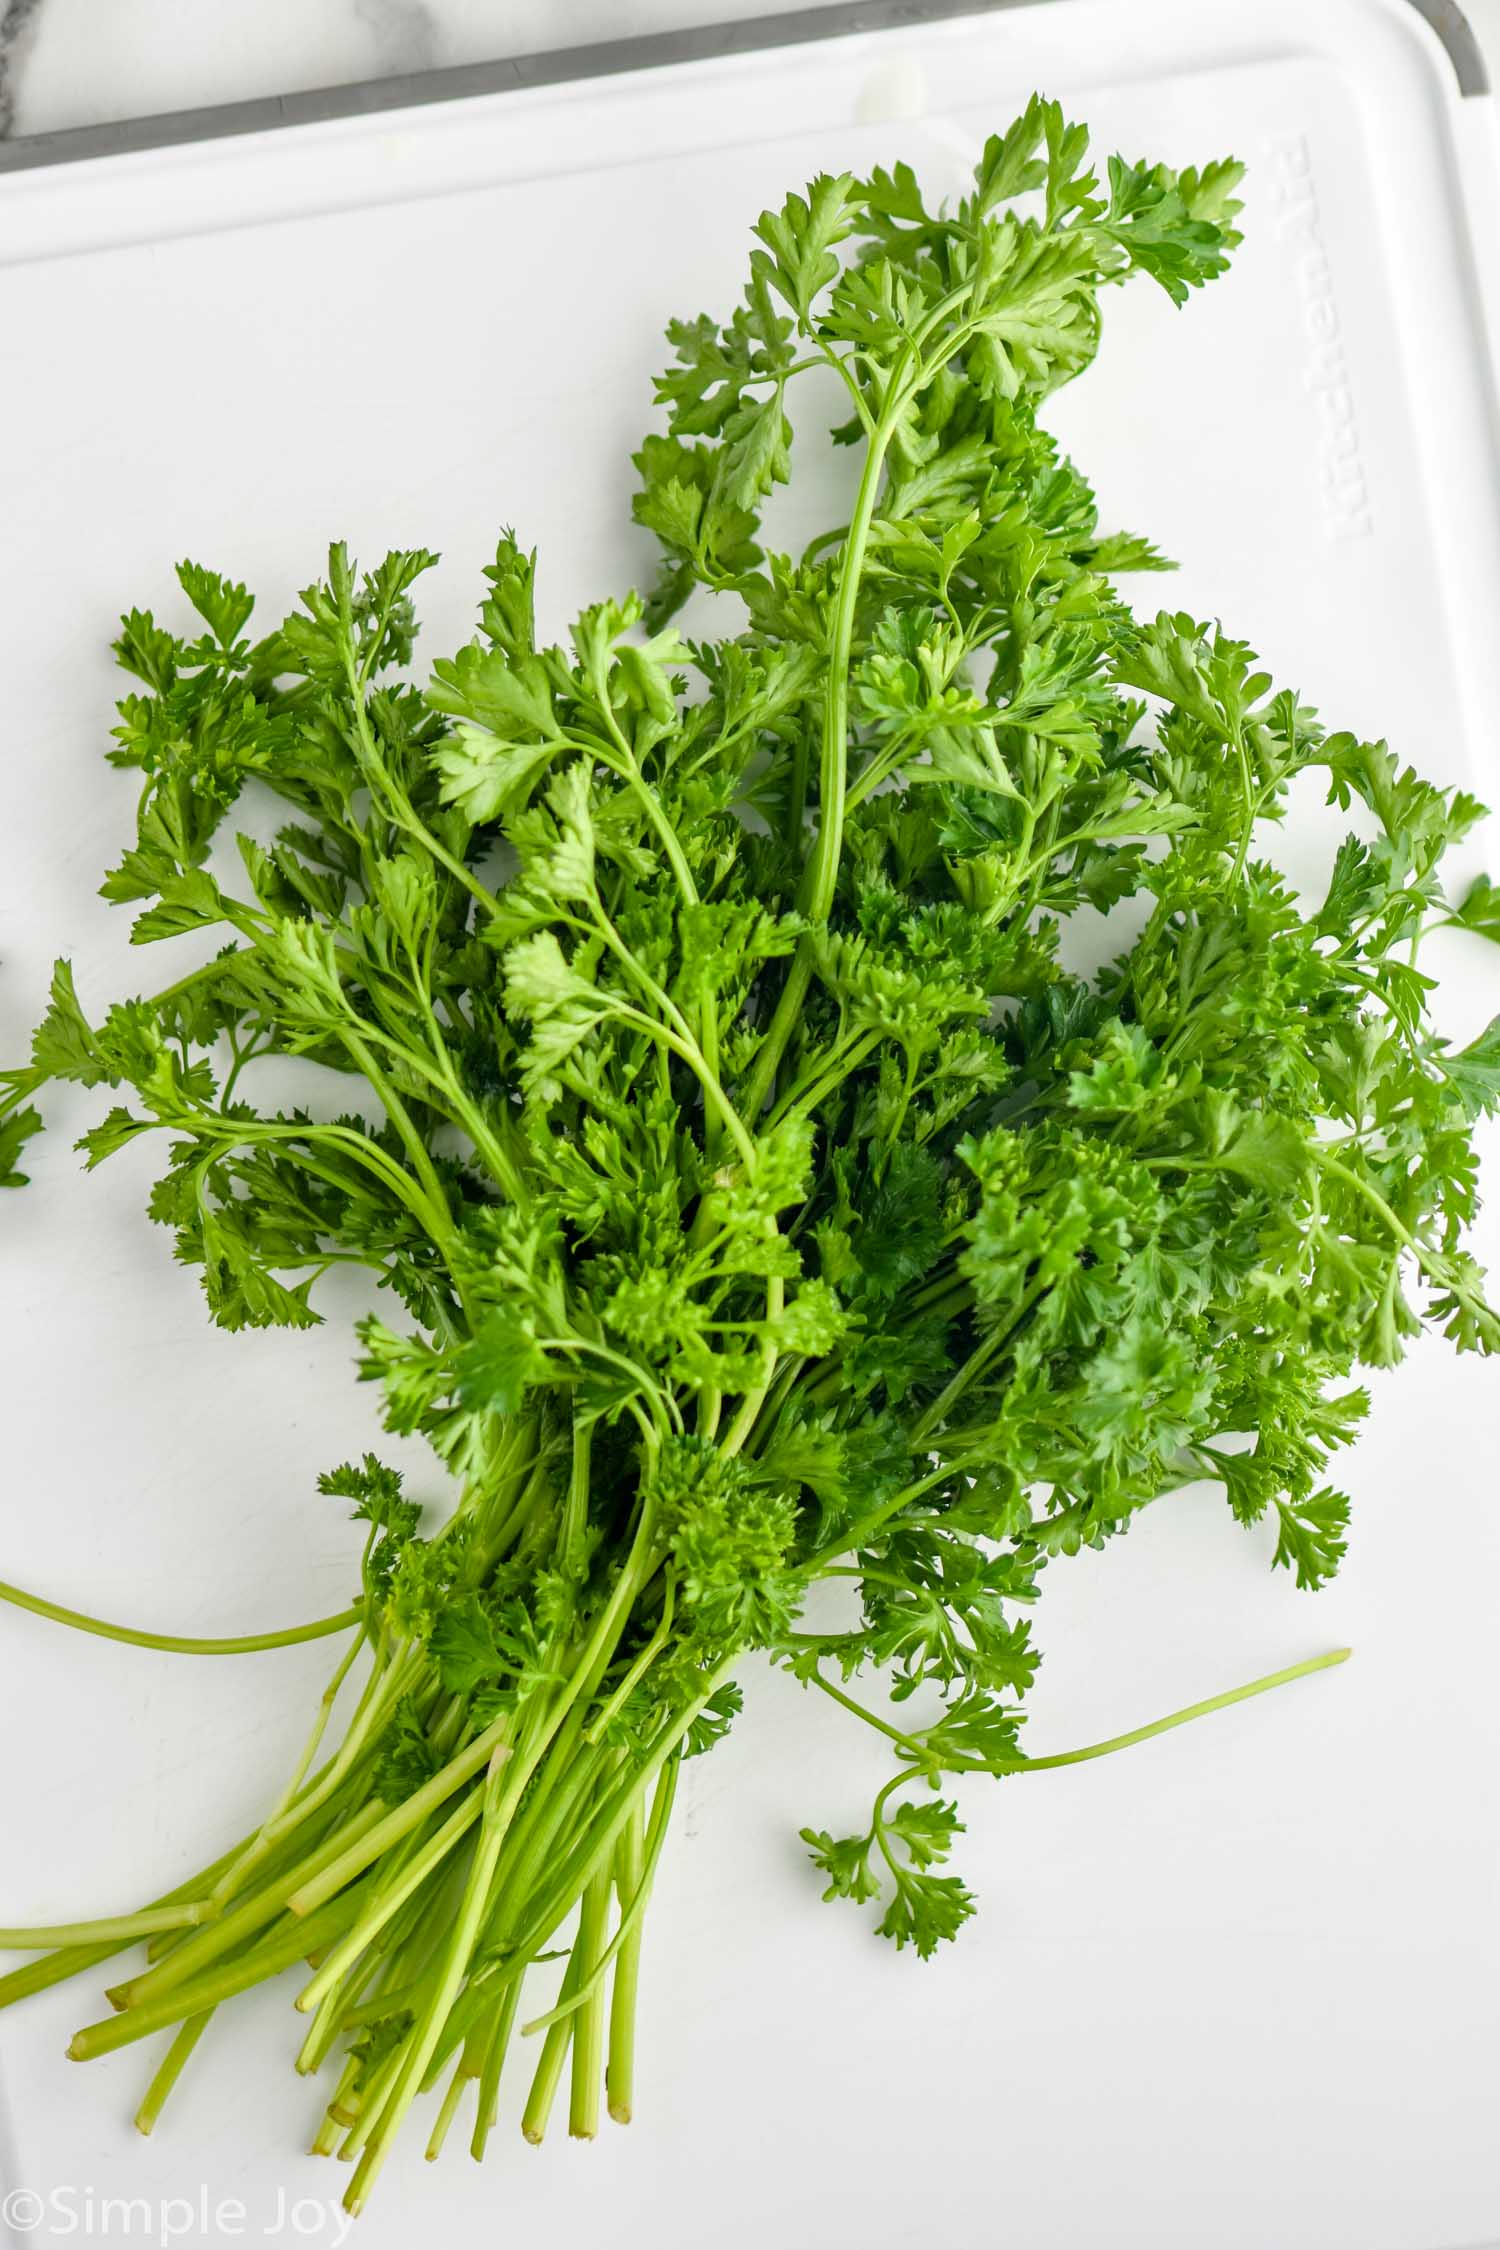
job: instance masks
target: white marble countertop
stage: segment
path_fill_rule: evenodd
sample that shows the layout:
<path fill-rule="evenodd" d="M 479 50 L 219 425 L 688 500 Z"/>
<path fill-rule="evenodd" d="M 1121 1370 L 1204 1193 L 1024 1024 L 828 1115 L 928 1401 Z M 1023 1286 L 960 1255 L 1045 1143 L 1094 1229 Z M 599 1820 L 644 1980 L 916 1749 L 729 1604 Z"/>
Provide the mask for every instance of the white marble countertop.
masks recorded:
<path fill-rule="evenodd" d="M 190 108 L 692 26 L 788 12 L 809 0 L 0 0 L 0 133 L 29 134 Z M 1500 86 L 1500 0 L 1462 0 L 1462 8 L 1484 50 L 1492 80 Z"/>
<path fill-rule="evenodd" d="M 13 134 L 35 133 L 296 91 L 789 11 L 808 0 L 0 0 L 0 74 L 8 68 Z M 5 79 L 0 75 L 0 130 L 4 129 Z"/>

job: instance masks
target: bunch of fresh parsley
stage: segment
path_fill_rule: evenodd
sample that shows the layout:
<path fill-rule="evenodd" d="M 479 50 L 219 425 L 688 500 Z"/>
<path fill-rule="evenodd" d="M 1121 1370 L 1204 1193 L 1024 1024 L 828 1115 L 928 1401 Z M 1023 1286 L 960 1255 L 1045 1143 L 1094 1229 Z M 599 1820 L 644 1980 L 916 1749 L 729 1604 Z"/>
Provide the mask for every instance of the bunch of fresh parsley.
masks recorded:
<path fill-rule="evenodd" d="M 340 546 L 287 622 L 255 641 L 244 588 L 184 564 L 189 636 L 132 611 L 117 650 L 132 677 L 111 755 L 142 778 L 138 831 L 103 892 L 136 908 L 136 942 L 213 932 L 220 949 L 167 987 L 91 1020 L 61 962 L 29 1065 L 6 1078 L 0 1153 L 10 1179 L 49 1079 L 120 1093 L 82 1143 L 90 1167 L 145 1133 L 167 1140 L 151 1206 L 224 1327 L 310 1324 L 329 1268 L 362 1265 L 383 1294 L 359 1334 L 392 1431 L 425 1435 L 451 1477 L 452 1509 L 434 1529 L 374 1456 L 322 1477 L 368 1529 L 357 1605 L 259 1645 L 347 1627 L 350 1643 L 282 1799 L 214 1867 L 133 1916 L 0 1939 L 56 1949 L 0 1984 L 4 2003 L 149 1937 L 152 1957 L 72 2046 L 79 2057 L 168 2034 L 140 2122 L 148 2127 L 216 2007 L 306 1957 L 304 2070 L 343 2053 L 316 2146 L 358 2159 L 348 2201 L 357 2210 L 416 2095 L 443 2084 L 431 2151 L 471 2093 L 480 2154 L 532 1964 L 566 1950 L 522 2124 L 539 2139 L 566 2066 L 575 2134 L 629 2111 L 641 1923 L 681 1761 L 725 1732 L 745 1652 L 763 1650 L 889 1736 L 897 1767 L 862 1836 L 807 1835 L 831 1894 L 881 1902 L 881 1930 L 926 1954 L 973 1910 L 946 1860 L 957 1821 L 939 1777 L 1027 1769 L 1020 1716 L 1038 1659 L 1026 1617 L 1050 1561 L 1106 1541 L 1162 1493 L 1211 1478 L 1242 1522 L 1275 1521 L 1277 1560 L 1316 1587 L 1341 1558 L 1348 1507 L 1326 1470 L 1366 1409 L 1355 1366 L 1393 1363 L 1425 1318 L 1468 1349 L 1500 1342 L 1463 1234 L 1476 1203 L 1472 1124 L 1500 1098 L 1500 1023 L 1458 1052 L 1433 1033 L 1415 945 L 1444 907 L 1438 862 L 1480 814 L 1274 688 L 1246 646 L 1182 614 L 1137 623 L 1114 581 L 1163 564 L 1142 539 L 1101 533 L 1090 489 L 1037 421 L 1044 400 L 1094 358 L 1106 288 L 1143 272 L 1179 302 L 1227 264 L 1239 167 L 1087 166 L 1087 134 L 1041 99 L 984 151 L 971 194 L 934 215 L 909 169 L 821 179 L 759 222 L 745 297 L 728 319 L 677 323 L 635 509 L 665 551 L 656 592 L 587 609 L 562 647 L 538 643 L 531 555 L 501 540 L 475 640 L 414 685 L 412 586 L 435 558 L 400 552 L 360 578 Z M 791 468 L 790 391 L 808 373 L 842 388 L 850 513 L 797 557 L 767 545 L 760 514 Z M 1307 774 L 1360 820 L 1309 903 L 1262 856 L 1261 833 Z M 276 797 L 290 816 L 270 845 L 220 834 L 242 792 Z M 303 1058 L 307 1108 L 257 1105 L 257 1064 Z M 1087 913 L 1115 950 L 1097 976 L 1069 973 L 1060 940 Z M 810 1586 L 845 1583 L 842 1630 L 799 1624 Z M 890 1675 L 900 1726 L 847 1695 L 864 1668 Z M 1456 917 L 1494 935 L 1494 894 L 1480 884 Z M 691 594 L 719 636 L 687 639 L 671 620 Z M 354 1711 L 336 1750 L 323 1739 L 346 1681 Z"/>

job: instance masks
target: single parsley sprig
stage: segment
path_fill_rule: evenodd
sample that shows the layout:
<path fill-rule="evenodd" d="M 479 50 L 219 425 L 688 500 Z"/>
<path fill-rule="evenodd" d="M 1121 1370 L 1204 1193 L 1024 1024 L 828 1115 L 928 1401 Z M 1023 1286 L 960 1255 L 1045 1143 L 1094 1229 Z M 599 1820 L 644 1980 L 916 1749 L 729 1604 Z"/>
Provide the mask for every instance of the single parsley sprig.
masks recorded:
<path fill-rule="evenodd" d="M 29 1934 L 48 1957 L 0 1982 L 2 2004 L 150 1938 L 151 1957 L 72 2044 L 79 2057 L 170 2034 L 139 2120 L 148 2129 L 216 2007 L 305 1958 L 303 2070 L 344 2056 L 315 2146 L 351 2157 L 358 2210 L 415 2098 L 445 2080 L 429 2154 L 470 2097 L 482 2155 L 512 2040 L 540 2040 L 523 2130 L 540 2139 L 567 2065 L 573 2132 L 631 2112 L 640 1931 L 682 1757 L 712 1748 L 739 1708 L 734 1671 L 759 1648 L 889 1740 L 897 1768 L 858 1836 L 804 1832 L 835 1896 L 883 1900 L 882 1931 L 928 1954 L 974 1907 L 946 1862 L 959 1822 L 944 1777 L 1006 1775 L 1103 1754 L 1343 1657 L 1341 1650 L 1084 1750 L 1028 1757 L 1022 1711 L 1040 1659 L 1029 1619 L 1050 1568 L 1184 1485 L 1210 1480 L 1309 1588 L 1343 1555 L 1349 1504 L 1326 1480 L 1367 1407 L 1357 1368 L 1392 1364 L 1424 1320 L 1472 1350 L 1500 1343 L 1464 1234 L 1477 1202 L 1473 1124 L 1500 1099 L 1500 1023 L 1457 1050 L 1432 1030 L 1416 945 L 1440 922 L 1492 935 L 1484 885 L 1449 910 L 1438 869 L 1480 813 L 1275 689 L 1248 648 L 1185 614 L 1137 621 L 1115 581 L 1167 566 L 1144 539 L 1101 530 L 1092 493 L 1040 421 L 1048 395 L 1094 359 L 1106 289 L 1142 274 L 1182 303 L 1233 251 L 1238 167 L 1088 166 L 1086 134 L 1040 98 L 984 151 L 970 195 L 933 214 L 909 169 L 820 179 L 761 220 L 741 305 L 674 325 L 635 509 L 664 555 L 653 595 L 597 603 L 555 644 L 538 632 L 534 556 L 500 539 L 475 640 L 413 684 L 413 589 L 435 557 L 404 552 L 361 577 L 341 546 L 283 625 L 255 641 L 245 589 L 186 563 L 187 634 L 129 613 L 114 761 L 140 776 L 137 833 L 103 890 L 134 909 L 137 944 L 210 932 L 211 959 L 96 1020 L 60 962 L 29 1062 L 3 1081 L 0 1159 L 11 1182 L 47 1083 L 65 1078 L 121 1096 L 81 1142 L 90 1167 L 146 1135 L 167 1143 L 151 1209 L 226 1328 L 317 1322 L 319 1283 L 336 1264 L 367 1272 L 359 1359 L 394 1431 L 424 1435 L 445 1472 L 438 1529 L 374 1456 L 321 1479 L 366 1528 L 353 1635 L 280 1799 L 212 1868 L 134 1915 Z M 794 556 L 772 543 L 803 376 L 833 374 L 847 407 L 848 517 Z M 1320 900 L 1299 900 L 1264 854 L 1264 832 L 1309 775 L 1357 819 Z M 1064 930 L 1131 905 L 1097 976 L 1064 964 Z M 256 1100 L 264 1058 L 301 1061 L 306 1107 Z M 269 846 L 224 833 L 244 793 L 286 813 Z M 562 1945 L 568 1961 L 550 2005 L 522 2013 L 521 1986 Z M 807 1592 L 826 1580 L 848 1597 L 840 1630 L 807 1629 Z M 890 1719 L 847 1692 L 869 1670 L 891 1687 Z M 330 1752 L 334 1699 L 358 1671 L 355 1712 Z"/>

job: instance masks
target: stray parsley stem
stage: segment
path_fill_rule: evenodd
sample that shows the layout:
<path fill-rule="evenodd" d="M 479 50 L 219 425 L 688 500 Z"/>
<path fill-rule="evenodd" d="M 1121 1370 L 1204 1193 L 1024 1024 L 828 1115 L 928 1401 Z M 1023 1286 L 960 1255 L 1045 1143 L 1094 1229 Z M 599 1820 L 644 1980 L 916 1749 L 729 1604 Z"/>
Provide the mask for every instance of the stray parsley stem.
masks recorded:
<path fill-rule="evenodd" d="M 932 1744 L 926 1738 L 928 1732 L 940 1733 L 940 1727 L 911 1734 L 892 1726 L 830 1682 L 815 1666 L 805 1676 L 825 1694 L 863 1722 L 897 1744 L 916 1772 L 987 1773 L 1000 1777 L 1079 1764 L 1137 1745 L 1181 1726 L 1348 1660 L 1353 1651 L 1345 1647 L 1305 1660 L 1193 1704 L 1139 1728 L 1075 1750 L 1033 1758 L 1019 1754 L 1013 1759 L 977 1760 Z"/>
<path fill-rule="evenodd" d="M 148 1908 L 130 1914 L 68 1924 L 22 1928 L 0 1928 L 0 1950 L 50 1950 L 54 1948 L 120 1943 L 124 1945 L 153 1934 L 194 1926 L 205 1919 L 205 1907 L 195 1902 L 186 1902 L 180 1906 Z"/>
<path fill-rule="evenodd" d="M 1049 1770 L 1088 1761 L 1144 1742 L 1178 1727 L 1300 1679 L 1345 1663 L 1354 1652 L 1348 1647 L 1342 1647 L 1302 1661 L 1186 1707 L 1142 1727 L 1072 1751 L 1022 1759 L 1014 1767 L 995 1767 L 987 1770 L 1023 1772 Z"/>
<path fill-rule="evenodd" d="M 202 1638 L 157 1634 L 100 1620 L 0 1581 L 0 1601 L 90 1635 L 154 1651 L 193 1655 L 239 1655 L 273 1650 L 327 1637 L 361 1623 L 364 1608 L 359 1603 L 335 1614 L 299 1626 L 250 1635 Z"/>
<path fill-rule="evenodd" d="M 30 1962 L 0 1978 L 0 2010 L 97 1965 L 126 1949 L 129 1941 L 111 1940 L 61 1948 L 42 1960 Z M 204 1870 L 152 1903 L 161 1907 L 196 1900 L 205 1885 L 211 1883 L 234 1856 L 232 1849 Z"/>
<path fill-rule="evenodd" d="M 835 1685 L 814 1665 L 804 1676 L 828 1697 L 851 1714 L 898 1745 L 904 1753 L 920 1763 L 931 1763 L 919 1739 L 908 1734 L 879 1717 Z"/>

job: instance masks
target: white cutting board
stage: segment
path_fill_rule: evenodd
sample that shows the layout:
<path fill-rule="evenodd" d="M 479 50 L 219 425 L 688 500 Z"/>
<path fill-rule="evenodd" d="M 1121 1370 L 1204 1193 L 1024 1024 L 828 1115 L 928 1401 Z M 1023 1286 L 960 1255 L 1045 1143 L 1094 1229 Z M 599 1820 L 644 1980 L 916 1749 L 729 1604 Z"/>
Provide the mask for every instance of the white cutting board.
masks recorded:
<path fill-rule="evenodd" d="M 1500 483 L 1477 273 L 1500 179 L 1489 102 L 1461 102 L 1440 46 L 1401 0 L 1260 0 L 1256 8 L 1058 0 L 1011 13 L 0 179 L 0 682 L 0 1052 L 19 1053 L 55 952 L 71 952 L 86 1006 L 161 979 L 93 891 L 124 837 L 132 785 L 101 762 L 115 686 L 105 648 L 119 608 L 173 602 L 170 563 L 185 553 L 250 579 L 275 616 L 339 534 L 368 560 L 393 543 L 440 546 L 445 565 L 423 588 L 429 657 L 468 634 L 482 562 L 502 521 L 541 545 L 546 625 L 653 567 L 628 515 L 629 469 L 667 316 L 731 302 L 753 215 L 817 170 L 905 158 L 944 190 L 1036 84 L 1063 95 L 1109 148 L 1185 162 L 1233 150 L 1251 163 L 1245 245 L 1230 277 L 1179 314 L 1144 282 L 1111 299 L 1102 361 L 1053 411 L 1116 522 L 1144 530 L 1184 563 L 1165 598 L 1221 615 L 1336 724 L 1380 732 L 1437 778 L 1500 795 L 1489 676 L 1500 610 Z M 1045 1593 L 1031 1747 L 1082 1743 L 1345 1640 L 1354 1664 L 1115 1760 L 969 1793 L 962 1863 L 982 1916 L 938 1963 L 895 1957 L 852 1908 L 819 1905 L 796 1826 L 854 1826 L 884 1766 L 871 1739 L 779 1678 L 751 1682 L 751 1709 L 723 1751 L 690 1767 L 647 1938 L 639 2123 L 588 2148 L 501 2136 L 482 2172 L 461 2151 L 424 2168 L 418 2132 L 388 2169 L 359 2241 L 647 2246 L 998 2244 L 1010 2250 L 1440 2250 L 1500 2234 L 1500 2056 L 1496 1372 L 1424 1344 L 1341 1469 L 1358 1503 L 1349 1564 L 1324 1596 L 1300 1596 L 1211 1493 L 1170 1499 L 1107 1553 L 1058 1566 Z M 5 1202 L 0 1328 L 7 1385 L 0 1574 L 99 1612 L 189 1633 L 280 1624 L 343 1601 L 357 1550 L 314 1475 L 377 1437 L 371 1398 L 351 1383 L 348 1331 L 221 1337 L 140 1209 L 149 1167 L 124 1157 L 84 1183 L 67 1148 L 87 1109 L 56 1100 L 29 1191 Z M 92 1642 L 0 1612 L 0 1918 L 119 1911 L 184 1875 L 254 1817 L 300 1740 L 326 1651 L 197 1663 Z M 27 2239 L 292 2237 L 334 2243 L 341 2173 L 302 2155 L 317 2099 L 292 2073 L 291 1985 L 220 2016 L 151 2144 L 127 2126 L 150 2062 L 140 2049 L 79 2071 L 61 2058 L 68 2031 L 99 2012 L 97 1980 L 0 2017 L 4 2185 L 45 2199 Z M 1500 1005 L 1496 955 L 1457 939 L 1442 952 L 1444 1018 L 1467 1032 Z"/>

